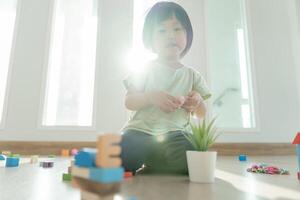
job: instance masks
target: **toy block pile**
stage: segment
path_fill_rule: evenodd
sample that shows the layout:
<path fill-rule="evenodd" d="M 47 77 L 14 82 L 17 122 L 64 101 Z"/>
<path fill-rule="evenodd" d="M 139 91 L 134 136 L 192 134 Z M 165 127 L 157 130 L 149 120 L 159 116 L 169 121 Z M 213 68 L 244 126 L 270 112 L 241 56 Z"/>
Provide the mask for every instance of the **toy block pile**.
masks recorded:
<path fill-rule="evenodd" d="M 121 135 L 113 134 L 104 134 L 98 137 L 97 145 L 96 149 L 89 148 L 85 148 L 79 151 L 75 157 L 75 165 L 71 167 L 72 181 L 73 186 L 80 188 L 82 192 L 82 200 L 85 198 L 83 194 L 91 194 L 100 197 L 112 195 L 120 190 L 120 183 L 123 179 L 124 170 L 121 166 L 121 160 L 119 156 L 121 152 L 121 148 L 119 144 L 121 141 Z"/>
<path fill-rule="evenodd" d="M 62 149 L 61 152 L 61 156 L 64 157 L 75 156 L 78 152 L 79 151 L 75 148 L 74 148 L 70 150 L 68 149 Z"/>
<path fill-rule="evenodd" d="M 13 154 L 9 151 L 2 151 L 2 153 L 0 155 L 0 161 L 4 161 L 5 163 L 5 167 L 18 167 L 19 165 L 20 159 L 20 155 L 18 154 Z"/>

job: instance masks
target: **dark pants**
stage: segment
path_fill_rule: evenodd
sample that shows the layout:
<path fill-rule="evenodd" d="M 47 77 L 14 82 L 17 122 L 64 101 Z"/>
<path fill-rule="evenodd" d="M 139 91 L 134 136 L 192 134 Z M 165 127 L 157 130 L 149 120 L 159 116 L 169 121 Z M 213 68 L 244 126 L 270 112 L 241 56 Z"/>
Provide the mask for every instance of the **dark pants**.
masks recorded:
<path fill-rule="evenodd" d="M 146 165 L 146 171 L 152 173 L 169 173 L 186 174 L 188 173 L 186 157 L 186 151 L 194 149 L 183 134 L 187 134 L 181 131 L 173 131 L 161 136 L 154 136 L 140 131 L 134 130 L 126 130 L 122 136 L 122 144 L 121 142 L 122 151 L 121 156 L 122 160 L 122 164 L 126 171 L 130 171 L 134 172 L 138 169 L 144 164 Z"/>

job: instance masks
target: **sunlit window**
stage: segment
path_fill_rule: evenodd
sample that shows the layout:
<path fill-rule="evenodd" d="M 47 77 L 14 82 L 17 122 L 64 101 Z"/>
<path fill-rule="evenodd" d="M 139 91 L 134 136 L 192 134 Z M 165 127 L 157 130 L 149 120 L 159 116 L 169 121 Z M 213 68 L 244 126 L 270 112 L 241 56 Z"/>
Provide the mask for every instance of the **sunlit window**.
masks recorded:
<path fill-rule="evenodd" d="M 54 5 L 51 31 L 50 46 L 48 62 L 48 69 L 46 78 L 45 99 L 44 104 L 42 125 L 47 126 L 92 126 L 93 116 L 94 94 L 95 67 L 96 63 L 96 51 L 97 29 L 97 0 L 57 0 Z"/>
<path fill-rule="evenodd" d="M 11 52 L 14 33 L 16 16 L 17 10 L 17 0 L 1 0 L 0 3 L 0 126 L 3 122 L 3 114 L 5 99 L 7 88 L 7 82 L 10 59 Z"/>
<path fill-rule="evenodd" d="M 251 75 L 251 63 L 249 57 L 248 36 L 245 4 L 245 0 L 232 0 L 224 2 L 216 0 L 207 0 L 207 21 L 208 55 L 208 61 L 211 73 L 211 83 L 213 98 L 213 105 L 212 109 L 213 115 L 218 116 L 218 126 L 225 128 L 255 128 L 256 126 L 255 121 Z"/>

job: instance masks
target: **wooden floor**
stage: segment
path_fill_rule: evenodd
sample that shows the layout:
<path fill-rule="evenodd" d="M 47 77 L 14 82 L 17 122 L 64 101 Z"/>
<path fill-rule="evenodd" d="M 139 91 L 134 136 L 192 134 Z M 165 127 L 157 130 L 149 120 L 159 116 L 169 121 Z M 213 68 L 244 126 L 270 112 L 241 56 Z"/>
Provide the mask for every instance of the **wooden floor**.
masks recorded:
<path fill-rule="evenodd" d="M 166 199 L 175 200 L 253 200 L 263 199 L 282 200 L 300 200 L 300 181 L 298 181 L 296 174 L 298 167 L 296 156 L 255 156 L 250 156 L 247 162 L 241 162 L 237 161 L 236 157 L 228 156 L 220 156 L 217 161 L 216 182 L 212 184 L 198 184 L 189 182 L 188 176 L 146 175 L 138 175 L 132 178 L 125 180 L 122 184 L 121 192 L 113 197 L 114 200 L 162 200 Z M 38 164 L 33 165 L 28 163 L 28 159 L 22 159 L 22 164 L 17 168 L 10 168 L 0 167 L 0 200 L 77 200 L 81 199 L 81 194 L 79 190 L 73 187 L 68 183 L 62 181 L 62 173 L 66 172 L 71 159 L 59 158 L 54 158 L 55 166 L 51 169 L 46 169 L 40 168 Z M 289 175 L 266 175 L 249 173 L 245 170 L 253 163 L 265 163 L 288 169 L 292 173 Z"/>

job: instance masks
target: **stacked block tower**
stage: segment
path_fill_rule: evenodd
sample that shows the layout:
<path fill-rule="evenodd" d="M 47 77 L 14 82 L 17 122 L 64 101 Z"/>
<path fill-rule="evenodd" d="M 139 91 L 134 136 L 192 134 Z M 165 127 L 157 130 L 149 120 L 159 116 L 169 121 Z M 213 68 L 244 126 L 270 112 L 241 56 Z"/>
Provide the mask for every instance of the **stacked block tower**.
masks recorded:
<path fill-rule="evenodd" d="M 297 145 L 296 149 L 297 149 L 298 166 L 298 170 L 297 177 L 298 175 L 298 180 L 300 180 L 300 132 L 298 132 L 293 142 L 293 144 L 296 144 Z"/>
<path fill-rule="evenodd" d="M 85 148 L 79 151 L 75 157 L 75 162 L 71 169 L 72 179 L 72 185 L 81 189 L 82 199 L 87 199 L 83 196 L 87 195 L 92 195 L 101 197 L 111 195 L 119 191 L 120 189 L 120 184 L 123 179 L 124 170 L 121 166 L 121 160 L 119 156 L 121 152 L 121 148 L 119 144 L 121 141 L 121 135 L 113 134 L 104 134 L 98 137 L 97 145 L 96 149 L 89 148 Z"/>

